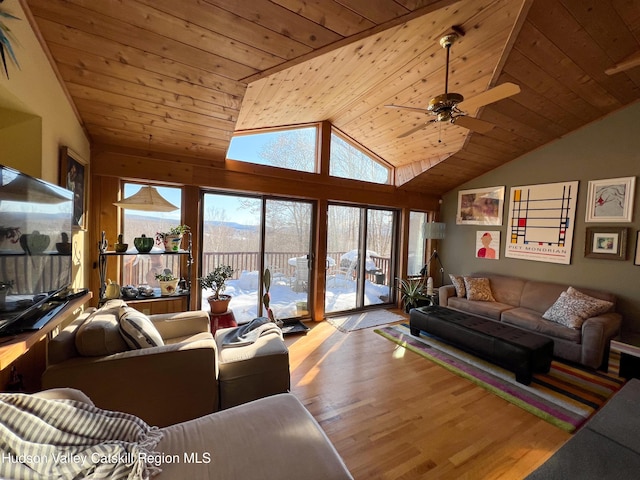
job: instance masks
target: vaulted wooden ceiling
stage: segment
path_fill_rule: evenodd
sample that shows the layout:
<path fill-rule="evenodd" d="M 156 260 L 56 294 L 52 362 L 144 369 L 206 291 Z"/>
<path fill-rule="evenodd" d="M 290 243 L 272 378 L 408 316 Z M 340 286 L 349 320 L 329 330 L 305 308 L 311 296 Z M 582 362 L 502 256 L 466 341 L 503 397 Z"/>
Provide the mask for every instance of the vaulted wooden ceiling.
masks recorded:
<path fill-rule="evenodd" d="M 396 167 L 396 182 L 403 187 L 441 194 L 467 181 L 640 99 L 640 66 L 632 60 L 640 50 L 640 2 L 636 0 L 252 0 L 25 0 L 92 142 L 219 160 L 224 158 L 233 132 L 327 120 L 347 135 Z M 402 139 L 398 136 L 430 119 L 423 113 L 384 107 L 391 103 L 425 108 L 430 98 L 444 92 L 445 52 L 437 41 L 455 25 L 465 33 L 451 48 L 449 90 L 470 98 L 506 81 L 520 85 L 521 93 L 467 113 L 496 126 L 484 135 L 449 123 L 434 123 Z M 630 57 L 632 61 L 624 71 L 607 76 L 605 70 Z"/>

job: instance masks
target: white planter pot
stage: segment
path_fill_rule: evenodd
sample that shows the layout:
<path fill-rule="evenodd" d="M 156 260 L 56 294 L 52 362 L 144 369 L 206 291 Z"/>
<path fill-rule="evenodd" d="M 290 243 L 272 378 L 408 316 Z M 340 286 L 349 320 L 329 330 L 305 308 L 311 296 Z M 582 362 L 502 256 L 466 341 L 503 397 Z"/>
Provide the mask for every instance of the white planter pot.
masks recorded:
<path fill-rule="evenodd" d="M 162 296 L 174 295 L 177 291 L 177 286 L 179 281 L 180 280 L 176 279 L 175 280 L 165 281 L 159 281 Z"/>

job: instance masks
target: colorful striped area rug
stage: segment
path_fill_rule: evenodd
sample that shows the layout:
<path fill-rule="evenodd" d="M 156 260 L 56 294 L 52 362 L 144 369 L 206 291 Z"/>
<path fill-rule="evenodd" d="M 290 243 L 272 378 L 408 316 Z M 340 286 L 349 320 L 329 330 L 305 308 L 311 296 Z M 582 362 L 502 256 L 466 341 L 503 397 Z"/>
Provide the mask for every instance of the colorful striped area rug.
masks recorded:
<path fill-rule="evenodd" d="M 408 324 L 402 324 L 374 330 L 375 332 L 403 347 L 424 357 L 465 378 L 508 401 L 568 432 L 574 432 L 611 396 L 623 386 L 625 380 L 614 375 L 585 370 L 554 360 L 548 374 L 535 374 L 532 383 L 527 386 L 516 382 L 514 373 L 485 361 L 422 333 L 420 337 L 411 336 Z"/>

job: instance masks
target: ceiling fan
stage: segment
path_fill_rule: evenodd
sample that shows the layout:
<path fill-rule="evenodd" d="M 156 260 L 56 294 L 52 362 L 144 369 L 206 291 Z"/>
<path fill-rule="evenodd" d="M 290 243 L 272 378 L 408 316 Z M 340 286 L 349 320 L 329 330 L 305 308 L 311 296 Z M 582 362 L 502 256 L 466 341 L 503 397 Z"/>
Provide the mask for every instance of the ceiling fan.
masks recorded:
<path fill-rule="evenodd" d="M 448 92 L 450 48 L 459 37 L 459 33 L 453 32 L 442 37 L 439 43 L 446 51 L 445 86 L 445 93 L 431 98 L 427 108 L 422 108 L 398 105 L 386 105 L 387 107 L 403 109 L 426 113 L 435 117 L 412 129 L 398 136 L 398 138 L 404 138 L 436 122 L 447 122 L 482 133 L 486 133 L 496 126 L 480 119 L 467 116 L 466 112 L 493 103 L 516 94 L 520 92 L 520 87 L 516 84 L 507 82 L 490 89 L 467 100 L 460 94 Z"/>

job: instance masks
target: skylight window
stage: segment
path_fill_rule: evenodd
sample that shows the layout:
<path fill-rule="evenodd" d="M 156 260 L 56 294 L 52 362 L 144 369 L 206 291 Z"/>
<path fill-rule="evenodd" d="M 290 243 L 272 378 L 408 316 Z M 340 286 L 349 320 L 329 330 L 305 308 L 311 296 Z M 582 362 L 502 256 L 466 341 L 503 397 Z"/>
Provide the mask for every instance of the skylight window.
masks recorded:
<path fill-rule="evenodd" d="M 381 184 L 390 184 L 390 176 L 391 169 L 369 155 L 360 150 L 335 133 L 332 133 L 331 140 L 331 156 L 329 172 L 331 176 L 364 181 Z"/>
<path fill-rule="evenodd" d="M 286 130 L 282 130 L 236 136 L 232 138 L 226 158 L 240 161 L 312 173 L 316 172 L 316 147 L 317 130 L 315 126 Z"/>

